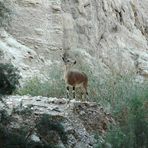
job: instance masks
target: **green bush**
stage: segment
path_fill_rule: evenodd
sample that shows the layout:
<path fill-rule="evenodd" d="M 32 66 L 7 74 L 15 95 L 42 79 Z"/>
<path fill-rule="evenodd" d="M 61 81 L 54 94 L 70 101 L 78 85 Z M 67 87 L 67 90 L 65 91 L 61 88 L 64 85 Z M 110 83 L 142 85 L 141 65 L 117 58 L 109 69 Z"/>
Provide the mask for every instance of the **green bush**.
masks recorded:
<path fill-rule="evenodd" d="M 107 133 L 105 140 L 106 143 L 110 143 L 111 144 L 113 148 L 144 148 L 148 147 L 148 111 L 147 107 L 148 101 L 148 84 L 147 82 L 143 83 L 139 83 L 135 82 L 134 76 L 128 75 L 115 79 L 112 79 L 110 83 L 108 84 L 112 84 L 108 90 L 110 94 L 108 97 L 108 99 L 110 106 L 110 111 L 112 114 L 116 122 L 116 126 L 112 125 Z"/>
<path fill-rule="evenodd" d="M 13 93 L 19 85 L 19 79 L 22 77 L 20 77 L 18 69 L 16 68 L 11 64 L 0 64 L 0 95 L 8 95 Z"/>
<path fill-rule="evenodd" d="M 116 125 L 112 125 L 108 130 L 107 134 L 105 135 L 104 140 L 101 144 L 100 139 L 101 138 L 97 138 L 98 140 L 98 144 L 97 148 L 102 148 L 100 147 L 106 148 L 108 144 L 112 146 L 114 148 L 144 148 L 148 147 L 148 108 L 148 83 L 146 80 L 142 83 L 136 82 L 136 74 L 134 73 L 121 74 L 117 73 L 114 72 L 112 75 L 108 75 L 107 79 L 101 80 L 101 78 L 99 82 L 99 78 L 95 77 L 94 78 L 92 74 L 87 73 L 89 78 L 89 99 L 97 102 L 103 105 L 113 116 L 116 122 Z"/>
<path fill-rule="evenodd" d="M 146 108 L 144 108 L 144 104 L 147 103 L 141 99 L 143 98 L 133 98 L 129 103 L 128 105 L 123 107 L 116 113 L 115 117 L 118 124 L 119 125 L 113 126 L 112 126 L 107 134 L 106 141 L 110 142 L 114 148 L 143 148 L 148 147 L 148 124 Z"/>

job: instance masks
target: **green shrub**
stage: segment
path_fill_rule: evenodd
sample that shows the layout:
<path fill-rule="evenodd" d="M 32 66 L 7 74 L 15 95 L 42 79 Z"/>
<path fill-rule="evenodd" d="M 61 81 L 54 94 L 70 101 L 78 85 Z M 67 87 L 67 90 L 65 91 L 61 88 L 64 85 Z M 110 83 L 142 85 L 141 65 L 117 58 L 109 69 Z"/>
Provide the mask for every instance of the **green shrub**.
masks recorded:
<path fill-rule="evenodd" d="M 16 68 L 11 64 L 0 64 L 0 95 L 8 95 L 13 93 L 16 89 L 19 84 L 19 79 L 22 77 L 20 77 L 18 69 Z"/>
<path fill-rule="evenodd" d="M 147 107 L 143 107 L 148 105 L 148 83 L 145 79 L 145 82 L 141 83 L 140 82 L 136 82 L 136 74 L 135 72 L 123 73 L 117 72 L 116 70 L 112 69 L 112 73 L 109 74 L 104 77 L 100 74 L 99 73 L 95 76 L 89 71 L 87 67 L 82 67 L 87 74 L 88 75 L 89 83 L 88 89 L 89 93 L 89 100 L 92 100 L 101 104 L 112 114 L 116 122 L 116 125 L 113 125 L 109 128 L 107 133 L 103 139 L 105 141 L 101 142 L 100 143 L 100 138 L 95 138 L 98 139 L 98 143 L 97 148 L 105 148 L 111 145 L 114 148 L 144 148 L 148 147 L 148 111 Z"/>
<path fill-rule="evenodd" d="M 147 103 L 148 93 L 146 89 L 140 86 L 133 89 L 135 89 L 134 94 L 130 96 L 129 97 L 127 100 L 122 100 L 119 98 L 121 102 L 116 105 L 112 113 L 113 113 L 114 117 L 115 118 L 118 125 L 114 126 L 111 127 L 107 135 L 106 141 L 110 142 L 114 148 L 143 148 L 148 147 L 148 118 L 147 113 L 148 111 L 145 105 Z M 133 91 L 130 87 L 129 89 Z"/>
<path fill-rule="evenodd" d="M 115 126 L 113 125 L 109 128 L 107 134 L 104 138 L 104 142 L 102 143 L 101 144 L 99 137 L 98 140 L 98 144 L 97 148 L 105 147 L 106 148 L 106 145 L 110 145 L 114 148 L 144 148 L 148 147 L 148 111 L 147 107 L 143 107 L 148 105 L 148 83 L 146 80 L 142 83 L 136 82 L 136 75 L 134 72 L 125 74 L 116 73 L 115 71 L 111 76 L 111 74 L 106 77 L 106 79 L 102 79 L 96 76 L 95 77 L 90 73 L 86 70 L 88 75 L 89 81 L 89 99 L 97 102 L 103 105 L 113 116 L 117 124 Z"/>

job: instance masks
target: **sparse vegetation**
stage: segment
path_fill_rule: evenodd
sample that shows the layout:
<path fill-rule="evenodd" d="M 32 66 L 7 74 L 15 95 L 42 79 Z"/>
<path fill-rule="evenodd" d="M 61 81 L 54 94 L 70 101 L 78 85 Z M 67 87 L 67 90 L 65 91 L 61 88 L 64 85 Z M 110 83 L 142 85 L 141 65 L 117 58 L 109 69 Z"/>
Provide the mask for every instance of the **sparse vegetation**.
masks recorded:
<path fill-rule="evenodd" d="M 35 77 L 27 81 L 25 85 L 16 92 L 17 93 L 20 95 L 24 95 L 29 94 L 32 96 L 37 96 L 54 97 L 60 97 L 58 98 L 66 96 L 65 91 L 65 85 L 64 81 L 61 76 L 63 75 L 58 67 L 54 66 L 54 68 L 53 66 L 51 71 L 50 69 L 49 77 L 50 79 L 45 81 L 41 81 L 41 79 L 37 77 Z"/>
<path fill-rule="evenodd" d="M 97 148 L 103 147 L 107 143 L 111 144 L 113 148 L 144 148 L 148 147 L 148 140 L 147 142 L 148 136 L 148 110 L 146 106 L 147 106 L 148 102 L 148 84 L 147 82 L 143 83 L 139 83 L 135 81 L 135 75 L 133 74 L 122 75 L 114 75 L 114 77 L 110 77 L 105 83 L 98 88 L 99 97 L 98 97 L 100 100 L 95 99 L 95 101 L 100 102 L 110 111 L 114 118 L 116 122 L 116 125 L 112 125 L 109 129 L 104 139 L 104 141 L 105 142 L 97 144 L 100 146 Z M 109 109 L 106 107 L 108 107 L 105 103 L 109 105 Z"/>
<path fill-rule="evenodd" d="M 135 96 L 135 97 L 128 101 L 126 105 L 124 104 L 121 106 L 117 108 L 116 109 L 115 107 L 114 116 L 116 119 L 117 124 L 116 126 L 112 126 L 107 134 L 106 141 L 107 141 L 111 143 L 113 147 L 118 148 L 125 148 L 123 147 L 130 148 L 143 148 L 148 147 L 148 140 L 147 142 L 148 134 L 148 127 L 147 112 L 147 108 L 144 107 L 147 98 L 144 98 Z"/>

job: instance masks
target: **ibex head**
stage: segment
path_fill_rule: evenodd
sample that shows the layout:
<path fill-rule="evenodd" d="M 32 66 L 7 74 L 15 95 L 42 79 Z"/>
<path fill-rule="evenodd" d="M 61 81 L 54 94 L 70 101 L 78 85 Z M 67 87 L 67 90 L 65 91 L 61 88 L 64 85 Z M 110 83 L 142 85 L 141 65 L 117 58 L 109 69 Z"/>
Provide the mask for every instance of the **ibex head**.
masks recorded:
<path fill-rule="evenodd" d="M 76 64 L 76 60 L 74 60 L 71 58 L 70 57 L 68 53 L 64 53 L 62 56 L 62 58 L 64 62 L 65 65 L 72 65 Z"/>

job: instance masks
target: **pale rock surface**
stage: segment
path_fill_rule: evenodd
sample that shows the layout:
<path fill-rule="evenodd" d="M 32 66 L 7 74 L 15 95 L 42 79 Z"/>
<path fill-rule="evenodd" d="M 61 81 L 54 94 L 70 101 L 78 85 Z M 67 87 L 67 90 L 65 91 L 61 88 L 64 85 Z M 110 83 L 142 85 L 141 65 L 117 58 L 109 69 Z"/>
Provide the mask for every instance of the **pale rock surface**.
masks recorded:
<path fill-rule="evenodd" d="M 148 4 L 147 0 L 72 0 L 15 0 L 7 1 L 1 0 L 11 11 L 11 22 L 5 30 L 1 29 L 0 44 L 0 49 L 4 55 L 1 59 L 12 62 L 15 66 L 19 67 L 24 78 L 33 77 L 35 74 L 44 77 L 48 77 L 47 73 L 50 71 L 50 66 L 54 66 L 55 62 L 60 68 L 62 65 L 61 54 L 64 52 L 60 50 L 70 50 L 71 52 L 83 66 L 87 65 L 92 72 L 96 75 L 104 72 L 109 73 L 114 69 L 123 73 L 125 73 L 130 70 L 135 71 L 140 75 L 147 77 L 148 75 L 148 8 Z M 4 38 L 2 35 L 3 33 L 7 35 Z"/>

